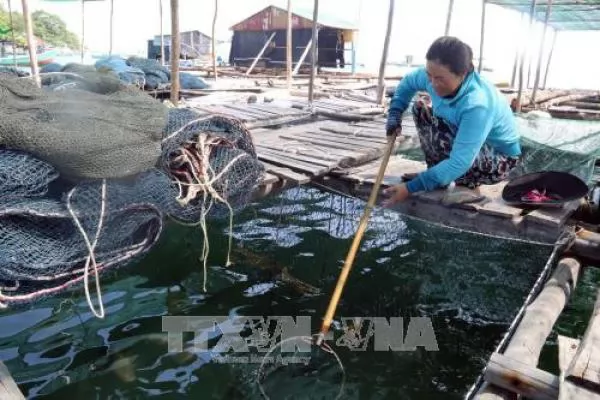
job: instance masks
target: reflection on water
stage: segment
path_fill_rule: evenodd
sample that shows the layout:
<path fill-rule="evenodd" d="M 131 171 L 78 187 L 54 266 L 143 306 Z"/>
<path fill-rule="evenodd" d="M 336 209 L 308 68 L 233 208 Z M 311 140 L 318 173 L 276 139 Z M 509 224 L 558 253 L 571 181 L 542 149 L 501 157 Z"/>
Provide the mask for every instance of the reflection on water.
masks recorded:
<path fill-rule="evenodd" d="M 192 351 L 193 337 L 184 335 L 183 352 L 168 353 L 166 334 L 162 332 L 162 316 L 309 315 L 316 333 L 363 210 L 364 203 L 301 187 L 249 207 L 235 219 L 233 266 L 226 269 L 227 221 L 211 224 L 211 251 L 207 293 L 202 292 L 201 232 L 173 225 L 167 229 L 159 246 L 144 260 L 104 278 L 103 290 L 107 316 L 103 321 L 92 317 L 81 289 L 34 304 L 31 308 L 7 311 L 0 318 L 0 355 L 28 397 L 63 398 L 146 398 L 153 395 L 163 398 L 260 398 L 254 379 L 258 364 L 215 364 L 213 352 Z M 375 210 L 335 316 L 355 317 L 430 316 L 440 351 L 381 352 L 338 349 L 348 376 L 346 398 L 384 398 L 407 399 L 462 398 L 512 319 L 552 249 L 443 230 L 404 217 L 387 210 Z M 268 382 L 282 396 L 308 395 L 315 379 L 292 379 L 283 386 Z M 337 391 L 334 384 L 318 393 L 322 396 Z M 222 330 L 235 329 L 228 321 L 221 325 Z"/>

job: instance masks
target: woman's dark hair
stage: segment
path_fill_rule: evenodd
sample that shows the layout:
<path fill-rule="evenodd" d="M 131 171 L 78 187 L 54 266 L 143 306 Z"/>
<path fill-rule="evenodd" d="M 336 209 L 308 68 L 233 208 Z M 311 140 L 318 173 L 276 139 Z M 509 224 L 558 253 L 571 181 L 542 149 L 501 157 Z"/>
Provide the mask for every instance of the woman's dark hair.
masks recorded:
<path fill-rule="evenodd" d="M 457 75 L 464 75 L 470 72 L 474 69 L 473 62 L 473 53 L 471 47 L 457 38 L 449 36 L 443 36 L 434 41 L 427 51 L 426 58 L 428 60 L 445 66 L 453 73 Z"/>

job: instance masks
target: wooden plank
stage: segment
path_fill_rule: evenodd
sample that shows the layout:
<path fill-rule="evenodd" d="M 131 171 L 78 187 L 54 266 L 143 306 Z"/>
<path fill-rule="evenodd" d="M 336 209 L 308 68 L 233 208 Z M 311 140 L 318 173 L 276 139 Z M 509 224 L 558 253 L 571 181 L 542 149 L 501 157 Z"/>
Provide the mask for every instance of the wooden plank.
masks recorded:
<path fill-rule="evenodd" d="M 321 131 L 334 133 L 340 135 L 344 137 L 354 137 L 380 144 L 386 145 L 387 141 L 384 134 L 380 134 L 376 135 L 367 133 L 358 129 L 353 130 L 340 128 L 328 127 L 320 127 Z"/>
<path fill-rule="evenodd" d="M 489 383 L 519 394 L 529 399 L 536 400 L 556 400 L 558 397 L 560 384 L 558 377 L 550 373 L 498 353 L 493 353 L 487 366 L 485 374 L 485 380 Z"/>
<path fill-rule="evenodd" d="M 259 160 L 268 162 L 272 164 L 278 165 L 292 170 L 305 172 L 311 174 L 315 176 L 319 176 L 324 174 L 329 171 L 329 168 L 323 167 L 317 167 L 313 165 L 299 161 L 295 160 L 291 160 L 287 157 L 273 156 L 275 155 L 260 154 L 260 152 L 257 156 Z"/>
<path fill-rule="evenodd" d="M 538 296 L 525 308 L 525 312 L 503 354 L 493 353 L 484 376 L 486 381 L 493 384 L 532 399 L 557 399 L 559 390 L 559 379 L 548 373 L 537 369 L 541 351 L 546 342 L 547 338 L 571 295 L 575 289 L 582 265 L 574 258 L 563 258 L 559 262 L 553 274 L 545 284 Z M 550 392 L 548 382 L 542 379 L 544 375 L 553 377 L 552 382 L 556 379 L 556 384 Z"/>
<path fill-rule="evenodd" d="M 381 149 L 383 150 L 385 146 L 370 142 L 364 141 L 358 139 L 354 140 L 341 135 L 329 134 L 318 132 L 311 132 L 309 131 L 296 134 L 296 138 L 297 137 L 312 139 L 325 139 L 343 144 L 350 145 L 367 149 Z"/>
<path fill-rule="evenodd" d="M 19 389 L 16 383 L 12 377 L 8 369 L 1 360 L 0 362 L 0 399 L 13 400 L 24 400 L 25 398 Z"/>
<path fill-rule="evenodd" d="M 279 177 L 293 182 L 299 184 L 304 184 L 308 183 L 312 180 L 309 176 L 295 172 L 287 168 L 282 167 L 278 166 L 265 162 L 261 162 L 267 172 Z"/>
<path fill-rule="evenodd" d="M 565 380 L 592 391 L 600 394 L 600 288 L 597 292 L 597 296 L 593 311 L 585 333 L 574 357 L 571 363 L 565 373 Z"/>
<path fill-rule="evenodd" d="M 347 150 L 353 151 L 362 150 L 361 152 L 376 151 L 378 155 L 383 153 L 383 149 L 377 149 L 367 148 L 357 149 L 357 147 L 349 144 L 340 143 L 336 141 L 332 140 L 321 139 L 317 139 L 309 137 L 295 136 L 284 134 L 280 134 L 279 137 L 285 139 L 293 140 L 298 142 L 315 145 L 323 147 L 329 147 L 338 149 Z"/>
<path fill-rule="evenodd" d="M 257 150 L 259 155 L 269 155 L 286 158 L 299 161 L 322 166 L 326 167 L 331 169 L 338 165 L 337 161 L 325 160 L 314 157 L 303 155 L 296 153 L 270 149 L 263 147 L 257 146 Z"/>
<path fill-rule="evenodd" d="M 526 215 L 524 219 L 534 221 L 537 223 L 553 226 L 562 226 L 578 207 L 581 201 L 577 200 L 565 204 L 563 207 L 557 208 L 539 208 Z"/>
<path fill-rule="evenodd" d="M 279 144 L 262 143 L 254 145 L 257 150 L 274 151 L 289 154 L 294 154 L 312 157 L 321 160 L 331 162 L 338 164 L 343 161 L 349 161 L 350 157 L 334 154 L 326 149 L 321 150 L 311 146 L 310 148 L 299 145 L 294 146 L 293 144 L 286 146 L 282 146 Z"/>

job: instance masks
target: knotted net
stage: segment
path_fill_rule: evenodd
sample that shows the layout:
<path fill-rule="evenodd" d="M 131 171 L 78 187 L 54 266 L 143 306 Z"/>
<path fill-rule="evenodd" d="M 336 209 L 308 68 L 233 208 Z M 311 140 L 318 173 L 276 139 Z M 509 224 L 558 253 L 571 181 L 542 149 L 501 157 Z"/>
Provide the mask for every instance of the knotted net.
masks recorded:
<path fill-rule="evenodd" d="M 0 120 L 0 305 L 6 307 L 58 293 L 78 283 L 84 283 L 87 299 L 96 315 L 103 316 L 99 277 L 107 270 L 124 265 L 148 252 L 160 237 L 165 216 L 187 223 L 197 223 L 204 227 L 206 218 L 219 218 L 242 207 L 264 172 L 257 159 L 250 133 L 237 121 L 218 116 L 202 117 L 191 109 L 170 109 L 139 91 L 107 77 L 86 80 L 86 85 L 70 86 L 57 91 L 37 88 L 31 80 L 0 75 L 0 111 L 4 117 Z M 94 274 L 100 312 L 95 312 L 88 289 L 89 273 Z"/>

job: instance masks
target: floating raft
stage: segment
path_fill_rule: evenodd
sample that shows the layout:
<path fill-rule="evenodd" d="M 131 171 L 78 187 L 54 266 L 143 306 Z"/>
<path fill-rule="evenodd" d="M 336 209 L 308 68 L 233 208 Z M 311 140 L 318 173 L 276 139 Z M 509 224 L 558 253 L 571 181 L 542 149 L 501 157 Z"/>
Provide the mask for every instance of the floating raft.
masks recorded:
<path fill-rule="evenodd" d="M 479 202 L 467 204 L 457 204 L 452 202 L 450 192 L 445 189 L 413 194 L 408 200 L 393 207 L 398 212 L 446 226 L 490 235 L 548 243 L 554 243 L 566 229 L 570 229 L 569 218 L 579 207 L 579 201 L 569 202 L 561 208 L 520 208 L 506 204 L 502 199 L 501 194 L 506 182 L 481 186 L 480 191 L 485 198 Z M 381 163 L 377 161 L 360 167 L 348 169 L 334 176 L 329 176 L 323 183 L 327 188 L 367 200 L 374 183 Z M 404 174 L 418 173 L 427 169 L 424 163 L 407 159 L 397 155 L 391 157 L 387 167 L 382 186 L 384 187 L 400 183 Z M 379 204 L 384 199 L 379 195 Z"/>

